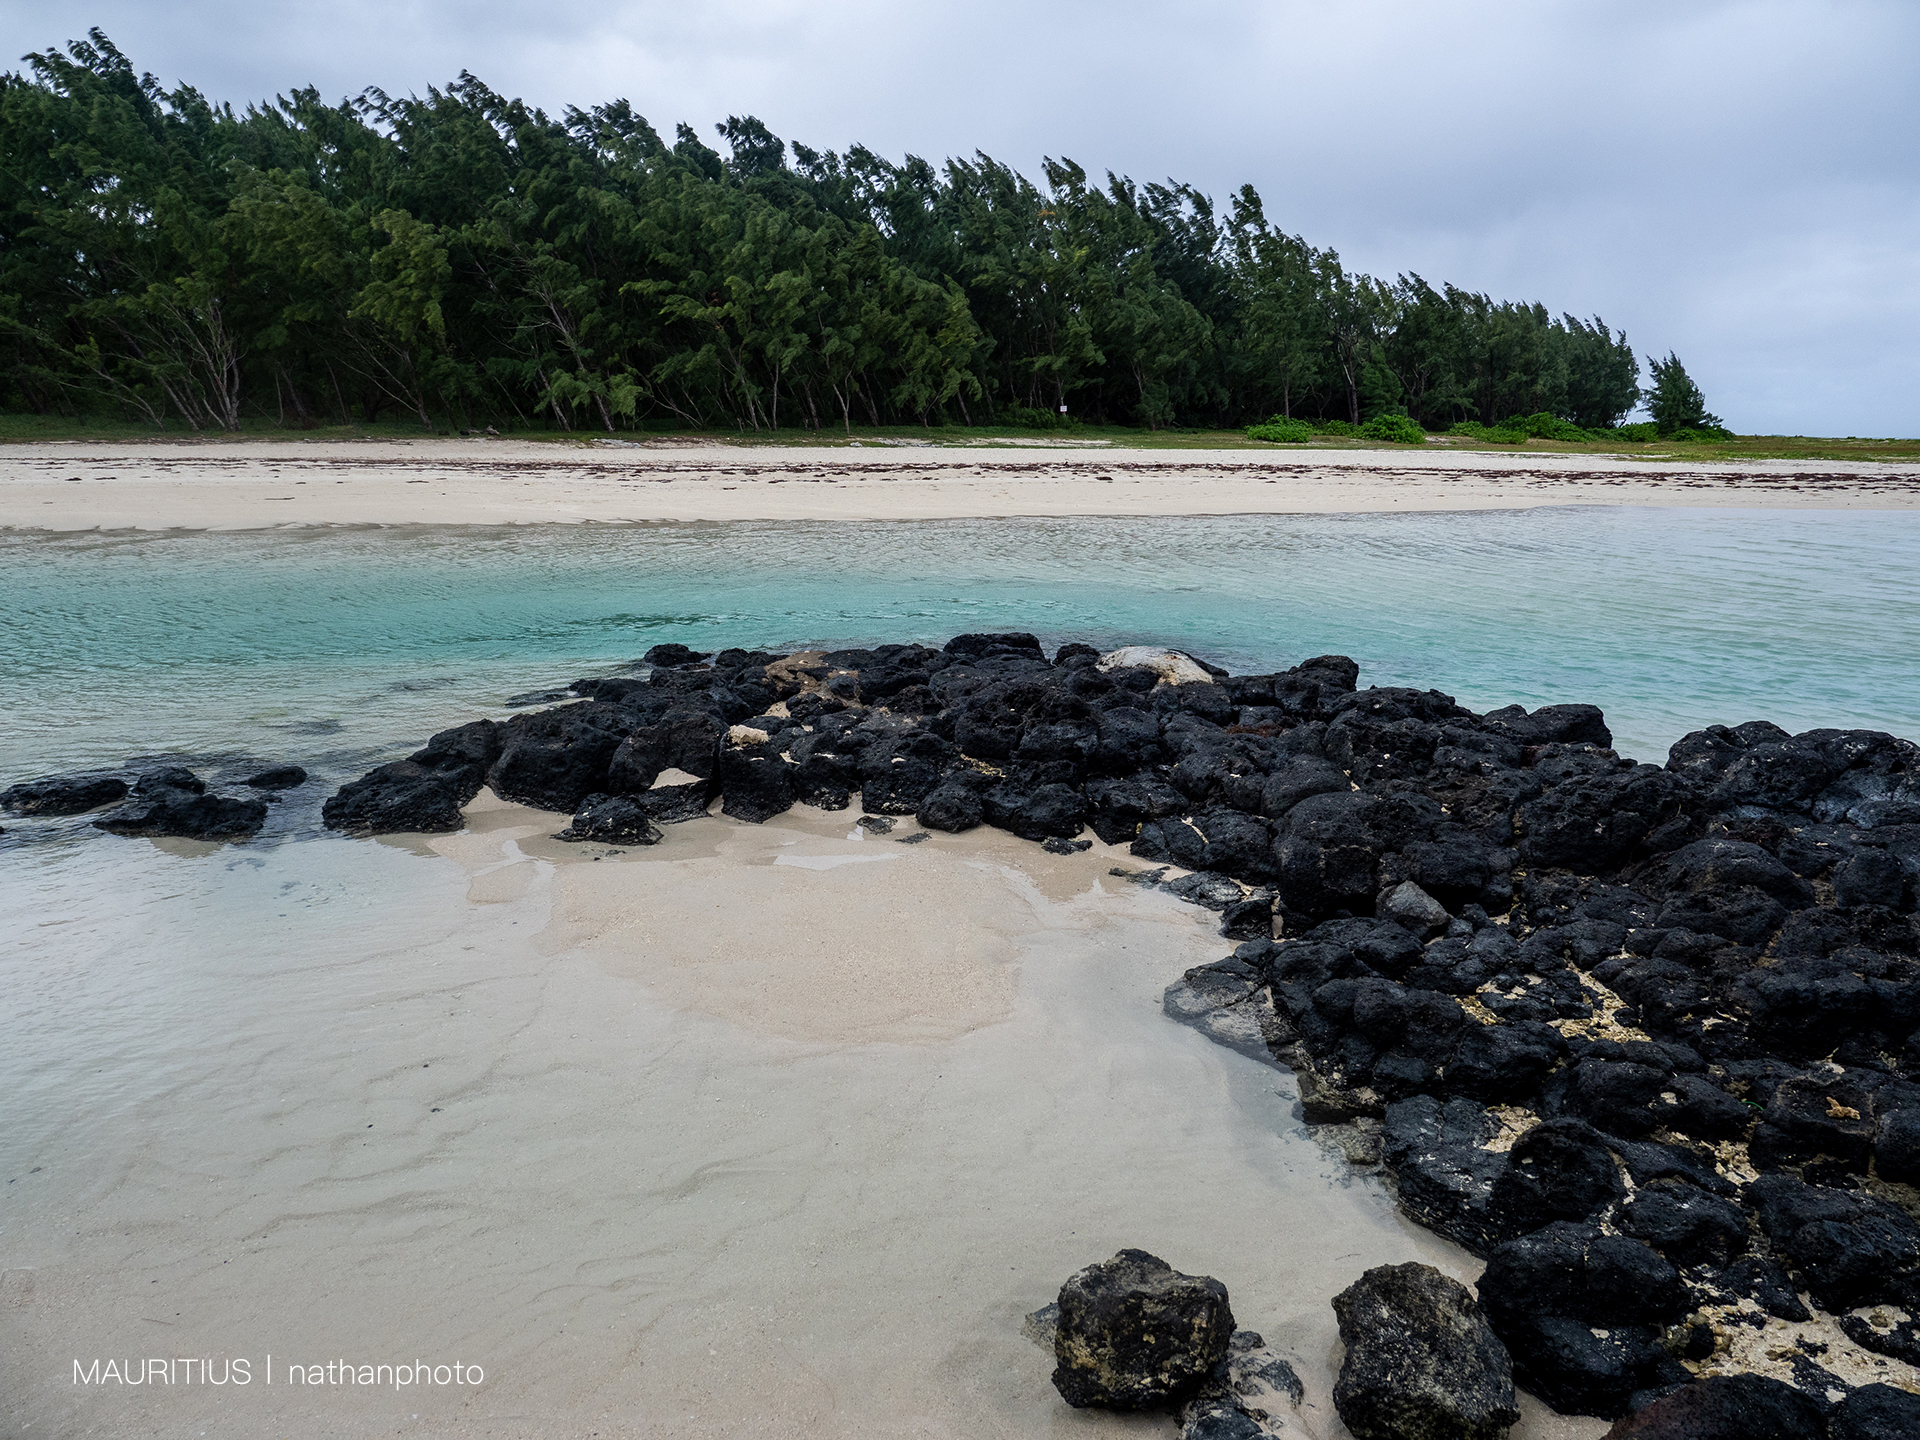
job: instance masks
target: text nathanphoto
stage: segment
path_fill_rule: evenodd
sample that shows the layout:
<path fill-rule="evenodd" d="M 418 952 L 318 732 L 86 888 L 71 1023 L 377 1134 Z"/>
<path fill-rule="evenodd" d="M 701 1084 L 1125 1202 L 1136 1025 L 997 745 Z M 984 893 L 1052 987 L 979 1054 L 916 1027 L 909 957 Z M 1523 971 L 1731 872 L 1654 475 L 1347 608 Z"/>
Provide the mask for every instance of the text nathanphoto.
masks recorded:
<path fill-rule="evenodd" d="M 417 1386 L 475 1388 L 485 1383 L 485 1367 L 460 1361 L 442 1363 L 422 1361 L 354 1362 L 341 1358 L 318 1360 L 277 1360 L 269 1353 L 257 1360 L 250 1357 L 220 1357 L 114 1356 L 72 1360 L 72 1384 L 85 1387 L 130 1386 L 175 1387 L 276 1386 L 298 1388 L 387 1388 L 405 1390 Z"/>

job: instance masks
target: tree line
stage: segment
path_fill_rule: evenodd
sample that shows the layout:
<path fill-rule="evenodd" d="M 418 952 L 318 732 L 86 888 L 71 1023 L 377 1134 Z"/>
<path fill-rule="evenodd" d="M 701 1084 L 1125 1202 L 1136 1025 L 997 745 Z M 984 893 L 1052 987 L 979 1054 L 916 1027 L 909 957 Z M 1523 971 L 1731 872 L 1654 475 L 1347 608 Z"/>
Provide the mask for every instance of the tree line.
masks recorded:
<path fill-rule="evenodd" d="M 86 414 L 109 410 L 216 431 L 260 415 L 294 426 L 410 417 L 429 429 L 499 422 L 564 430 L 949 424 L 1098 424 L 1220 427 L 1275 417 L 1355 423 L 1398 414 L 1430 429 L 1547 414 L 1584 429 L 1616 427 L 1641 399 L 1639 361 L 1608 325 L 1407 276 L 1376 280 L 1271 223 L 1253 187 L 1242 187 L 1222 212 L 1193 186 L 1091 178 L 1071 160 L 1046 161 L 1043 185 L 984 155 L 934 164 L 787 144 L 750 116 L 717 126 L 724 154 L 682 123 L 670 144 L 623 100 L 552 118 L 465 75 L 449 87 L 399 99 L 375 90 L 330 106 L 312 88 L 238 111 L 185 86 L 166 91 L 97 31 L 0 79 L 0 404 L 13 413 Z"/>

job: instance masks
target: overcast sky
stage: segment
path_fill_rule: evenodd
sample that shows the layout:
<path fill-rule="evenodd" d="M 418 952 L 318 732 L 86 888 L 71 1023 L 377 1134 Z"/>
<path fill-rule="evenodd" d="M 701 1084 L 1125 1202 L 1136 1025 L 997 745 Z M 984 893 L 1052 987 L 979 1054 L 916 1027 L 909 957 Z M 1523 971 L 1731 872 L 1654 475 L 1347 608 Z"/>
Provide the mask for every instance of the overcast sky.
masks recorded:
<path fill-rule="evenodd" d="M 469 69 L 493 87 L 552 110 L 625 96 L 667 136 L 684 119 L 706 134 L 727 114 L 756 114 L 781 136 L 827 150 L 859 142 L 887 156 L 990 153 L 1035 176 L 1043 154 L 1147 180 L 1174 176 L 1224 199 L 1239 183 L 1254 183 L 1272 220 L 1379 276 L 1410 272 L 1623 325 L 1639 353 L 1677 351 L 1717 412 L 1743 433 L 1920 435 L 1920 0 L 1191 0 L 1184 4 L 1075 0 L 672 0 L 328 0 L 0 0 L 7 46 L 16 55 L 103 28 L 140 68 L 238 103 L 312 83 L 333 99 L 373 86 L 419 92 Z"/>

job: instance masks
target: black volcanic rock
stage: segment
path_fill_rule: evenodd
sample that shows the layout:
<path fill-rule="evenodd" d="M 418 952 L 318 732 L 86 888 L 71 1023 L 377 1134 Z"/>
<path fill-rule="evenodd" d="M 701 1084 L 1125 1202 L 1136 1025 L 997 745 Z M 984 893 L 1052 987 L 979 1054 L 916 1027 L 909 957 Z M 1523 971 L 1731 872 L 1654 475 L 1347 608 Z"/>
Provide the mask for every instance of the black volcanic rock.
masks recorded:
<path fill-rule="evenodd" d="M 1688 1384 L 1621 1419 L 1608 1431 L 1605 1440 L 1821 1440 L 1830 1433 L 1823 1405 L 1783 1382 L 1758 1375 L 1719 1376 Z"/>
<path fill-rule="evenodd" d="M 1428 1265 L 1410 1263 L 1372 1268 L 1332 1301 L 1346 1352 L 1333 1394 L 1336 1410 L 1357 1440 L 1500 1440 L 1518 1419 L 1510 1358 L 1465 1287 Z"/>
<path fill-rule="evenodd" d="M 487 781 L 501 798 L 542 809 L 572 812 L 587 795 L 606 788 L 611 758 L 634 727 L 631 713 L 609 702 L 585 701 L 551 710 L 519 713 L 500 725 L 500 753 L 487 774 Z"/>
<path fill-rule="evenodd" d="M 1494 1249 L 1479 1285 L 1481 1305 L 1512 1357 L 1517 1381 L 1562 1412 L 1618 1417 L 1636 1392 L 1690 1378 L 1662 1342 L 1665 1327 L 1685 1314 L 1688 1304 L 1677 1270 L 1647 1245 L 1626 1236 L 1608 1235 L 1595 1225 L 1556 1222 Z"/>
<path fill-rule="evenodd" d="M 656 667 L 671 668 L 698 664 L 704 658 L 704 653 L 695 651 L 680 643 L 666 643 L 652 646 L 642 657 L 643 663 Z"/>
<path fill-rule="evenodd" d="M 647 809 L 634 796 L 597 794 L 587 797 L 577 809 L 570 825 L 554 838 L 572 842 L 594 841 L 612 844 L 645 846 L 658 843 L 663 837 Z"/>
<path fill-rule="evenodd" d="M 1135 1410 L 1173 1403 L 1198 1390 L 1227 1352 L 1235 1327 L 1226 1289 L 1217 1279 L 1180 1274 L 1154 1255 L 1126 1248 L 1109 1260 L 1086 1268 L 1067 1280 L 1059 1293 L 1053 1384 L 1070 1406 Z"/>
<path fill-rule="evenodd" d="M 459 830 L 464 823 L 462 808 L 476 795 L 485 782 L 488 767 L 501 751 L 500 727 L 490 720 L 481 720 L 440 732 L 409 759 L 384 765 L 343 787 L 323 805 L 323 822 L 327 828 L 362 833 L 445 833 Z"/>
<path fill-rule="evenodd" d="M 1873 1384 L 1855 1390 L 1836 1405 L 1829 1419 L 1829 1440 L 1909 1440 L 1920 1435 L 1920 1395 L 1885 1384 Z"/>
<path fill-rule="evenodd" d="M 128 794 L 129 787 L 126 781 L 117 777 L 93 775 L 55 776 L 15 784 L 0 794 L 0 808 L 15 814 L 58 816 L 74 815 L 120 800 Z"/>
<path fill-rule="evenodd" d="M 248 777 L 244 783 L 251 788 L 274 791 L 295 788 L 305 783 L 309 773 L 302 767 L 293 763 L 268 768 Z"/>
<path fill-rule="evenodd" d="M 268 802 L 255 798 L 241 799 L 207 794 L 204 782 L 184 767 L 164 767 L 142 775 L 128 801 L 94 823 L 95 827 L 125 837 L 162 837 L 217 841 L 247 839 L 259 831 L 267 816 Z"/>

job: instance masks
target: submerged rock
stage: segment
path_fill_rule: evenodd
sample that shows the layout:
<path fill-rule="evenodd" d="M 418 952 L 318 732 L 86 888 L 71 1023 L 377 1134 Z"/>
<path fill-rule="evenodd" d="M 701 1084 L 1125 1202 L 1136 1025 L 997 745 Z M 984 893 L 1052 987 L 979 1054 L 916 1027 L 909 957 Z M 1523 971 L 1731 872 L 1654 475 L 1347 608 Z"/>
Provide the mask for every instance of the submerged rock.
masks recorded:
<path fill-rule="evenodd" d="M 302 767 L 294 763 L 267 768 L 247 778 L 244 783 L 252 788 L 275 791 L 297 787 L 305 783 L 309 773 Z"/>
<path fill-rule="evenodd" d="M 174 766 L 150 771 L 140 777 L 128 802 L 93 824 L 98 828 L 120 836 L 228 841 L 247 838 L 258 832 L 267 817 L 267 802 L 259 799 L 241 799 L 205 794 L 205 783 L 186 768 Z"/>
<path fill-rule="evenodd" d="M 1300 1422 L 1299 1407 L 1305 1391 L 1291 1365 L 1256 1332 L 1241 1330 L 1231 1335 L 1227 1353 L 1180 1411 L 1180 1440 L 1305 1440 L 1311 1432 Z"/>
<path fill-rule="evenodd" d="M 1183 1275 L 1146 1251 L 1127 1249 L 1070 1277 L 1059 1294 L 1053 1384 L 1069 1405 L 1134 1410 L 1176 1402 L 1197 1390 L 1227 1353 L 1234 1326 L 1226 1288 L 1214 1278 Z"/>
<path fill-rule="evenodd" d="M 1465 1287 L 1428 1265 L 1409 1263 L 1373 1268 L 1332 1301 L 1346 1353 L 1334 1392 L 1335 1408 L 1357 1440 L 1499 1440 L 1518 1419 L 1510 1358 Z"/>
<path fill-rule="evenodd" d="M 108 776 L 81 775 L 47 777 L 13 785 L 0 794 L 0 808 L 19 815 L 64 816 L 78 814 L 120 800 L 128 794 L 129 786 L 123 779 Z"/>

